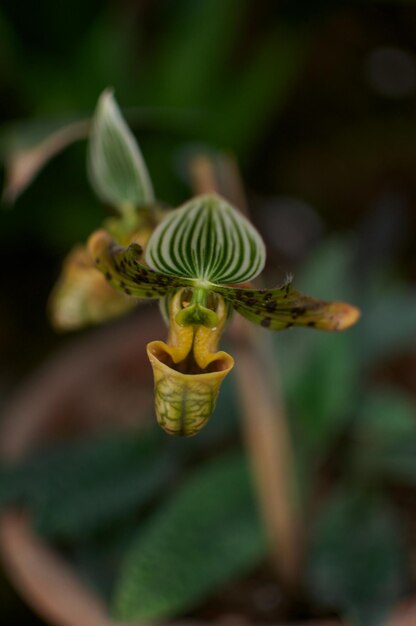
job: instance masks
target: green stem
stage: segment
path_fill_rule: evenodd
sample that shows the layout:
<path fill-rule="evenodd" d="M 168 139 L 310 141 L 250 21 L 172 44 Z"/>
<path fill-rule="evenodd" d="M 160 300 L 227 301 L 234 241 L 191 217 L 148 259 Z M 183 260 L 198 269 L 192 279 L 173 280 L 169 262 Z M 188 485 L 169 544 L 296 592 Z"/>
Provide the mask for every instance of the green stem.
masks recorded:
<path fill-rule="evenodd" d="M 137 221 L 137 212 L 135 206 L 130 202 L 125 202 L 118 205 L 117 207 L 121 214 L 125 224 L 129 227 L 134 227 Z"/>
<path fill-rule="evenodd" d="M 197 304 L 206 308 L 207 308 L 208 292 L 206 289 L 199 287 L 194 289 L 193 288 L 191 304 Z"/>

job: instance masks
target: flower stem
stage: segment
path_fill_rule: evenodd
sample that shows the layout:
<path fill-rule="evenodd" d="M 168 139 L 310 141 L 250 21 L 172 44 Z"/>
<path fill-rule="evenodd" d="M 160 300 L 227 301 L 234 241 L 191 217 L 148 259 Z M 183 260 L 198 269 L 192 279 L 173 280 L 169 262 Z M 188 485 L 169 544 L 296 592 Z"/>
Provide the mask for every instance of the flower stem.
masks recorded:
<path fill-rule="evenodd" d="M 270 343 L 262 330 L 253 327 L 244 318 L 236 317 L 230 332 L 235 344 L 236 364 L 236 373 L 243 418 L 245 440 L 257 489 L 258 502 L 269 540 L 271 560 L 282 584 L 291 595 L 298 588 L 302 549 L 300 517 L 297 498 L 292 445 L 288 422 L 280 389 L 276 363 Z M 206 156 L 197 156 L 191 164 L 191 176 L 196 193 L 219 192 L 247 213 L 245 198 L 235 161 L 227 156 L 221 156 L 216 164 Z"/>
<path fill-rule="evenodd" d="M 191 303 L 194 304 L 198 304 L 204 307 L 207 307 L 208 292 L 206 289 L 202 288 L 195 288 L 193 290 Z"/>

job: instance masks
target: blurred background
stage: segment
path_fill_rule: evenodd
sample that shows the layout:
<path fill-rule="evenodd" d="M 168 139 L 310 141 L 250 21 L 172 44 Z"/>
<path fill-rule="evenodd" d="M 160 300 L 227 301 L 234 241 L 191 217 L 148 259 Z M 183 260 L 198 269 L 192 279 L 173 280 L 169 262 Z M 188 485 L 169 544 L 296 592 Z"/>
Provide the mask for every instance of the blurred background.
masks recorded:
<path fill-rule="evenodd" d="M 0 216 L 0 266 L 2 270 L 2 296 L 0 300 L 0 396 L 3 402 L 44 359 L 74 338 L 53 333 L 46 315 L 46 303 L 65 254 L 100 224 L 105 212 L 88 185 L 85 169 L 85 140 L 75 142 L 49 162 L 14 203 L 7 189 L 8 172 L 17 156 L 65 124 L 88 119 L 103 88 L 111 86 L 140 144 L 159 199 L 175 207 L 191 195 L 187 167 L 191 155 L 221 151 L 234 155 L 241 171 L 253 220 L 264 236 L 268 247 L 268 274 L 271 285 L 290 270 L 314 287 L 314 295 L 335 298 L 349 297 L 364 309 L 358 337 L 368 337 L 361 345 L 360 363 L 372 361 L 365 380 L 392 385 L 412 402 L 416 395 L 416 7 L 412 1 L 349 1 L 195 0 L 44 1 L 33 3 L 2 0 L 0 7 L 0 153 L 5 194 Z M 43 623 L 24 607 L 5 580 L 0 580 L 0 614 L 2 623 Z M 292 403 L 298 413 L 315 401 L 316 387 L 310 377 Z M 398 496 L 400 510 L 416 511 L 412 488 Z M 350 400 L 343 370 L 333 384 L 343 390 L 342 405 Z M 294 348 L 286 337 L 282 341 L 282 370 Z M 409 484 L 416 482 L 416 465 L 408 468 Z M 288 364 L 288 396 L 295 383 Z M 346 359 L 331 353 L 331 367 Z"/>

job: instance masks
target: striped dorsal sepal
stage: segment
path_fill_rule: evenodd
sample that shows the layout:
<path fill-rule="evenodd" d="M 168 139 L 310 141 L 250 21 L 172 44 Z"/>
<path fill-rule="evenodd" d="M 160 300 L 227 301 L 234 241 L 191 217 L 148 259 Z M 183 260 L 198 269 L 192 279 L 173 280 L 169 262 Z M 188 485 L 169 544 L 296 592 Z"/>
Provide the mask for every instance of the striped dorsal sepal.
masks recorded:
<path fill-rule="evenodd" d="M 208 287 L 212 284 L 242 283 L 253 279 L 262 271 L 265 261 L 265 250 L 263 241 L 254 227 L 235 209 L 221 197 L 213 194 L 195 197 L 180 208 L 172 211 L 154 231 L 147 245 L 145 258 L 149 267 L 164 274 L 192 279 Z"/>

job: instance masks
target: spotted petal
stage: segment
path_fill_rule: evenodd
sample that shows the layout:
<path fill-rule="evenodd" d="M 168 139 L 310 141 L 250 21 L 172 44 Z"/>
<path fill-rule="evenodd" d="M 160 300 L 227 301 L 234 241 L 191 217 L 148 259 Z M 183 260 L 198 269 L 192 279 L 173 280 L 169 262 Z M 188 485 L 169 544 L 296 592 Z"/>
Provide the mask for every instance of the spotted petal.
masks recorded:
<path fill-rule="evenodd" d="M 165 274 L 190 278 L 217 284 L 240 283 L 253 279 L 262 271 L 265 260 L 265 250 L 263 241 L 253 226 L 238 212 L 222 198 L 216 195 L 203 195 L 193 199 L 180 208 L 170 213 L 155 230 L 149 240 L 146 250 L 146 261 L 150 268 Z"/>
<path fill-rule="evenodd" d="M 226 287 L 216 287 L 215 291 L 221 294 L 232 305 L 235 310 L 252 322 L 273 330 L 281 330 L 295 325 L 311 327 L 323 330 L 338 331 L 346 329 L 358 320 L 360 313 L 356 307 L 343 302 L 327 302 L 307 296 L 294 289 L 289 280 L 285 285 L 279 288 L 267 290 L 246 289 Z"/>
<path fill-rule="evenodd" d="M 88 244 L 88 249 L 97 267 L 104 275 L 114 288 L 130 296 L 146 299 L 157 299 L 174 289 L 178 289 L 184 285 L 184 281 L 171 277 L 158 274 L 141 263 L 143 250 L 138 244 L 132 243 L 127 247 L 123 247 L 117 244 L 105 230 L 99 230 L 90 237 Z"/>

